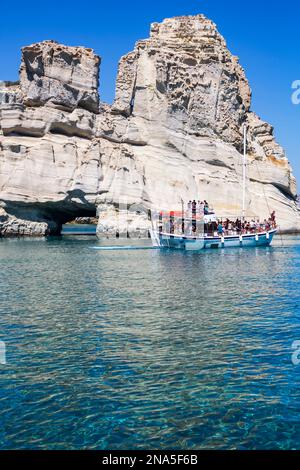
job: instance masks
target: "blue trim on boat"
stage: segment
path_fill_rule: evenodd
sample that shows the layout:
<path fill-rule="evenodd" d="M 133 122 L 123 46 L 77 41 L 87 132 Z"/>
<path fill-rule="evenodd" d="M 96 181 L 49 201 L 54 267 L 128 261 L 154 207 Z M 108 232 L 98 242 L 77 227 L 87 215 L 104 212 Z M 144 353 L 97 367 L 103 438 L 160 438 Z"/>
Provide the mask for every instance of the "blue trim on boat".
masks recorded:
<path fill-rule="evenodd" d="M 277 231 L 276 229 L 273 229 L 268 232 L 255 233 L 249 234 L 230 235 L 222 237 L 220 236 L 211 236 L 199 235 L 198 237 L 164 233 L 160 233 L 156 231 L 152 231 L 151 234 L 152 241 L 155 246 L 166 249 L 175 249 L 191 251 L 199 251 L 203 249 L 214 249 L 221 248 L 268 246 L 272 243 L 272 240 Z"/>

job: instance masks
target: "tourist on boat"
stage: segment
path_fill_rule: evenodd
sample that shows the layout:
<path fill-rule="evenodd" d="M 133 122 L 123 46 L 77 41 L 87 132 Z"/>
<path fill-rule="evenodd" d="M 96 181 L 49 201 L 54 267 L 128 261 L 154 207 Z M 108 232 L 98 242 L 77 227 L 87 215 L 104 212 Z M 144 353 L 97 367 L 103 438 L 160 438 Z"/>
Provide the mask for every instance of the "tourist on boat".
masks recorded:
<path fill-rule="evenodd" d="M 197 204 L 195 200 L 193 200 L 192 205 L 192 211 L 193 215 L 196 215 Z"/>
<path fill-rule="evenodd" d="M 209 205 L 207 201 L 205 199 L 204 202 L 204 213 L 205 215 L 209 214 Z"/>
<path fill-rule="evenodd" d="M 274 228 L 276 228 L 276 214 L 274 210 L 271 214 L 270 219 L 270 225 Z"/>
<path fill-rule="evenodd" d="M 224 227 L 223 227 L 222 223 L 219 223 L 217 229 L 217 230 L 219 236 L 223 236 L 224 231 Z"/>
<path fill-rule="evenodd" d="M 198 201 L 198 210 L 200 217 L 204 214 L 204 205 L 202 201 Z"/>
<path fill-rule="evenodd" d="M 173 220 L 170 220 L 170 233 L 174 234 L 175 232 L 175 225 Z"/>

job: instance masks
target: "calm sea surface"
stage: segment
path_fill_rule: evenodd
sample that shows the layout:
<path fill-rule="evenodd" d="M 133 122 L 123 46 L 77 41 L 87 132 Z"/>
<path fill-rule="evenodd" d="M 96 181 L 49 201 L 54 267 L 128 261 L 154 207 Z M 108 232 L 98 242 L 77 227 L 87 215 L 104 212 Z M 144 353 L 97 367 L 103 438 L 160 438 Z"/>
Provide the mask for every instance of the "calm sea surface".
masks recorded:
<path fill-rule="evenodd" d="M 79 239 L 67 237 L 63 239 L 33 240 L 0 240 L 0 340 L 6 343 L 7 365 L 0 365 L 0 449 L 7 449 L 167 449 L 300 449 L 300 366 L 292 363 L 292 343 L 300 338 L 300 238 L 295 237 L 277 238 L 274 248 L 215 251 L 200 253 L 160 252 L 155 250 L 119 251 L 97 251 L 90 248 L 101 243 L 90 237 Z"/>

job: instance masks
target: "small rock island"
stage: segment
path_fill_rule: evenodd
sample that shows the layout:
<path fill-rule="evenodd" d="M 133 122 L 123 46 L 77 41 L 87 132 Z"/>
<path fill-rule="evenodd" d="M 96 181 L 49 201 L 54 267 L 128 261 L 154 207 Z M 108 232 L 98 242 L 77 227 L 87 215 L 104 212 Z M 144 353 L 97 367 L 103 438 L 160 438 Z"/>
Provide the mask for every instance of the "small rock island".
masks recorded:
<path fill-rule="evenodd" d="M 209 200 L 217 213 L 229 216 L 237 212 L 241 204 L 241 156 L 243 149 L 243 127 L 246 122 L 249 158 L 248 170 L 247 213 L 264 218 L 270 209 L 275 210 L 281 230 L 300 231 L 300 219 L 296 199 L 296 182 L 283 148 L 275 141 L 272 126 L 260 119 L 251 109 L 251 90 L 238 58 L 232 55 L 214 23 L 202 15 L 171 18 L 151 25 L 150 38 L 138 41 L 134 50 L 120 59 L 114 103 L 110 105 L 100 102 L 99 95 L 99 78 L 100 58 L 89 48 L 63 46 L 54 41 L 44 41 L 23 48 L 19 83 L 2 82 L 0 89 L 0 236 L 26 235 L 41 236 L 60 233 L 63 224 L 78 217 L 99 217 L 98 234 L 107 233 L 114 229 L 119 217 L 119 204 L 145 209 L 145 214 L 132 210 L 129 217 L 124 211 L 124 226 L 128 223 L 139 230 L 147 231 L 150 223 L 146 216 L 147 210 L 180 207 L 182 202 L 193 198 Z"/>

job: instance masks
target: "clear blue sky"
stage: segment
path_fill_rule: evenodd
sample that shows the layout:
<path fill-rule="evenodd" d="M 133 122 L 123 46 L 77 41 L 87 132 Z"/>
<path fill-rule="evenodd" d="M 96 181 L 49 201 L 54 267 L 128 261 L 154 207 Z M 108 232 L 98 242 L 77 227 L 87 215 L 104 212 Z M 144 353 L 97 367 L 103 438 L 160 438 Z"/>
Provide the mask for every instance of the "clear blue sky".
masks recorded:
<path fill-rule="evenodd" d="M 292 164 L 300 186 L 300 163 L 298 158 L 300 138 L 300 105 L 296 106 L 291 103 L 291 85 L 294 80 L 300 80 L 300 53 L 299 30 L 300 6 L 298 0 L 279 2 L 268 0 L 253 0 L 249 1 L 233 0 L 114 0 L 108 1 L 95 0 L 75 1 L 53 0 L 46 2 L 33 0 L 20 2 L 16 0 L 1 2 L 0 51 L 0 80 L 15 80 L 18 76 L 21 46 L 47 39 L 53 39 L 69 45 L 81 45 L 93 48 L 102 58 L 100 91 L 102 101 L 112 102 L 114 94 L 114 86 L 118 60 L 120 56 L 133 49 L 136 40 L 148 37 L 150 23 L 168 17 L 179 15 L 203 13 L 217 23 L 220 32 L 225 36 L 230 50 L 240 57 L 253 91 L 253 102 L 252 107 L 261 117 L 274 125 L 277 139 L 285 148 Z"/>

